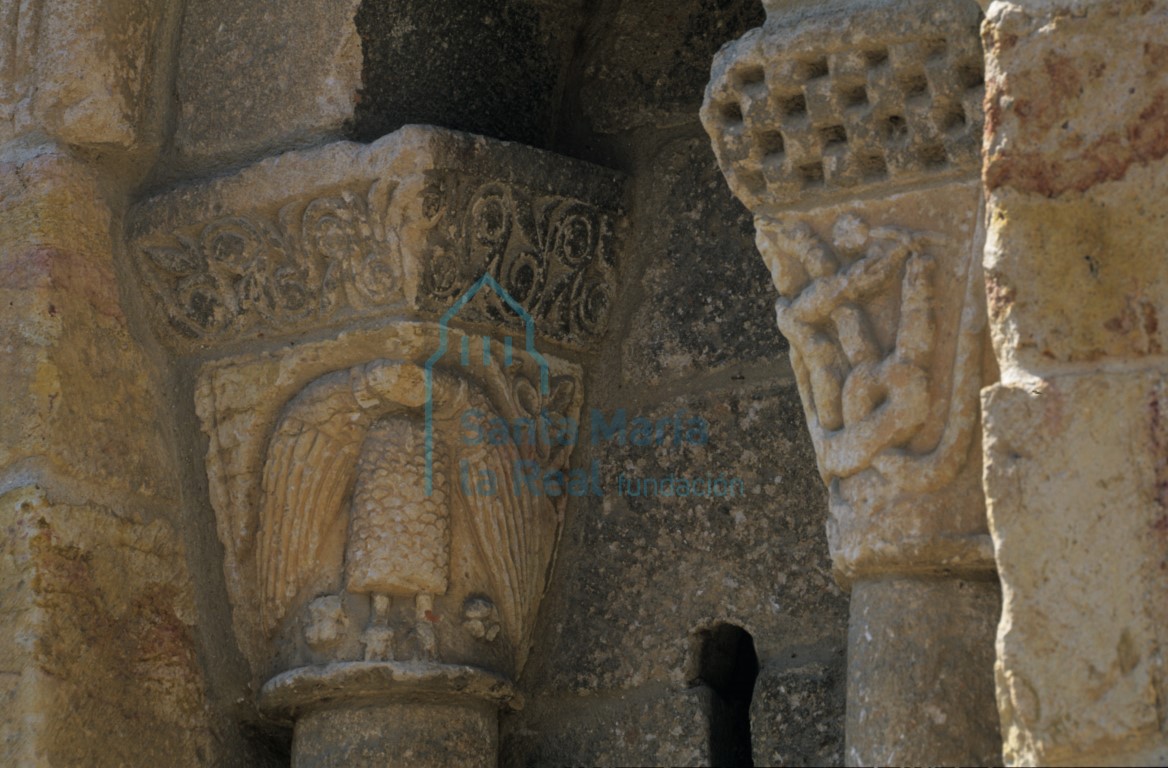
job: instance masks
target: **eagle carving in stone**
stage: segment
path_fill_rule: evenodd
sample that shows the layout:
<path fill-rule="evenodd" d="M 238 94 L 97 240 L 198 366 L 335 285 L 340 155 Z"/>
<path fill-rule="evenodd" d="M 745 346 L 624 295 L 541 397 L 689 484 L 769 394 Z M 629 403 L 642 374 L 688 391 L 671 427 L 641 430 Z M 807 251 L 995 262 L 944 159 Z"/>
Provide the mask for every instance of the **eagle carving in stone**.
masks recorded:
<path fill-rule="evenodd" d="M 433 414 L 432 489 L 427 494 L 424 409 L 426 394 L 425 371 L 413 364 L 378 361 L 321 377 L 287 404 L 269 443 L 263 471 L 256 560 L 263 627 L 269 638 L 299 612 L 338 617 L 342 605 L 356 595 L 368 596 L 366 628 L 361 635 L 365 660 L 398 659 L 404 639 L 412 657 L 432 660 L 439 657 L 439 623 L 461 610 L 461 629 L 480 641 L 493 642 L 501 630 L 522 663 L 558 535 L 560 510 L 553 499 L 519 491 L 513 476 L 533 447 L 507 442 L 469 444 L 457 436 L 457 419 L 470 408 L 487 413 L 520 409 L 533 388 L 520 376 L 492 397 L 464 378 L 434 372 L 432 380 Z M 390 609 L 413 600 L 413 627 L 394 629 Z M 460 465 L 473 478 L 487 472 L 498 481 L 492 493 L 454 475 Z M 463 576 L 452 575 L 453 549 L 466 553 L 459 562 L 478 560 Z M 309 643 L 332 638 L 330 631 L 307 625 Z M 459 592 L 437 607 L 455 583 Z"/>

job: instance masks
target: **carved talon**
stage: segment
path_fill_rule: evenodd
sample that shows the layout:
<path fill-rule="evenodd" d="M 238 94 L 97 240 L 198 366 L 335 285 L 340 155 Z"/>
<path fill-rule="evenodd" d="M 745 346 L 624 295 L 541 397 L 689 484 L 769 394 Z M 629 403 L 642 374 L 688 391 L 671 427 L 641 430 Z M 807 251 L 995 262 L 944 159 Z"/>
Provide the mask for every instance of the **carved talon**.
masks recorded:
<path fill-rule="evenodd" d="M 387 661 L 394 658 L 394 631 L 388 626 L 389 616 L 390 599 L 388 595 L 377 594 L 373 596 L 372 600 L 370 621 L 362 637 L 365 648 L 364 657 L 366 661 Z"/>

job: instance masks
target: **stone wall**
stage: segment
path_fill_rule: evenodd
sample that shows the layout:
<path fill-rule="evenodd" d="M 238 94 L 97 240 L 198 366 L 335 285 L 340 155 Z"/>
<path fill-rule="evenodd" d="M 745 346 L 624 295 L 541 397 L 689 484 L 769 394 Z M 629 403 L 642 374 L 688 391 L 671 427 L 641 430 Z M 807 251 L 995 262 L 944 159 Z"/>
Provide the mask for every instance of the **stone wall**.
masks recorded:
<path fill-rule="evenodd" d="M 1165 515 L 1162 409 L 1165 368 L 1161 320 L 1165 307 L 1163 196 L 1166 153 L 1163 110 L 1168 86 L 1164 41 L 1168 7 L 1159 2 L 1090 4 L 1055 2 L 1037 8 L 1005 2 L 993 4 L 987 16 L 987 136 L 984 178 L 989 198 L 986 286 L 1002 383 L 984 391 L 987 502 L 1004 592 L 1003 616 L 998 630 L 996 671 L 1006 759 L 1015 764 L 1165 764 L 1168 760 L 1168 716 L 1164 662 L 1168 600 L 1168 519 Z"/>
<path fill-rule="evenodd" d="M 501 760 L 633 762 L 746 759 L 750 736 L 758 762 L 835 763 L 841 754 L 845 598 L 832 580 L 822 535 L 823 505 L 782 339 L 774 331 L 767 274 L 753 257 L 751 219 L 724 189 L 695 115 L 715 49 L 762 18 L 749 2 L 567 4 L 520 1 L 499 6 L 288 3 L 244 8 L 212 0 L 191 0 L 180 6 L 6 4 L 12 42 L 3 61 L 6 323 L 12 330 L 4 418 L 5 604 L 14 621 L 6 641 L 6 753 L 19 763 L 58 765 L 100 753 L 111 763 L 133 763 L 170 750 L 192 764 L 278 764 L 287 759 L 290 733 L 256 711 L 256 655 L 232 531 L 224 526 L 219 456 L 231 456 L 223 420 L 228 371 L 239 370 L 238 395 L 259 384 L 257 361 L 287 359 L 286 371 L 322 369 L 320 360 L 358 359 L 401 308 L 391 303 L 374 313 L 352 293 L 341 313 L 285 320 L 280 298 L 253 323 L 245 295 L 211 288 L 224 266 L 190 276 L 191 265 L 264 221 L 226 226 L 254 202 L 292 249 L 309 219 L 290 224 L 286 212 L 308 186 L 360 172 L 341 139 L 372 140 L 412 122 L 432 123 L 532 145 L 616 169 L 627 181 L 612 259 L 621 277 L 601 344 L 564 353 L 587 368 L 584 409 L 666 421 L 679 412 L 708 424 L 708 438 L 693 444 L 650 447 L 583 440 L 571 464 L 597 468 L 606 495 L 570 504 L 527 670 L 518 682 L 530 705 L 502 722 Z M 737 479 L 731 498 L 631 498 L 617 493 L 619 478 L 672 475 Z M 263 158 L 316 147 L 329 149 L 275 165 L 240 171 Z M 509 178 L 551 179 L 520 152 Z M 368 340 L 334 335 L 355 321 L 371 332 Z M 498 173 L 490 159 L 469 173 Z"/>
<path fill-rule="evenodd" d="M 741 732 L 734 727 L 734 694 L 703 674 L 701 656 L 717 626 L 736 626 L 750 633 L 759 666 L 748 714 L 755 764 L 820 764 L 841 762 L 846 599 L 832 579 L 823 532 L 826 500 L 818 480 L 783 339 L 773 327 L 773 288 L 754 254 L 752 218 L 727 192 L 697 118 L 710 58 L 723 42 L 762 21 L 756 3 L 702 1 L 678 3 L 609 2 L 593 12 L 582 31 L 557 134 L 558 150 L 621 168 L 630 176 L 631 214 L 625 248 L 628 291 L 593 378 L 588 405 L 610 414 L 619 408 L 657 420 L 681 412 L 710 422 L 709 443 L 683 446 L 585 445 L 578 462 L 599 462 L 608 494 L 576 506 L 568 519 L 526 682 L 531 694 L 526 709 L 503 720 L 503 764 L 724 764 Z M 670 475 L 740 477 L 746 496 L 695 500 L 634 497 L 613 492 L 620 478 L 658 478 Z"/>
<path fill-rule="evenodd" d="M 1165 578 L 1162 193 L 1168 7 L 1158 0 L 983 2 L 968 0 L 440 0 L 311 2 L 0 0 L 0 575 L 0 763 L 19 765 L 336 765 L 408 755 L 420 764 L 826 764 L 879 762 L 1166 763 Z M 579 418 L 581 431 L 570 450 L 500 444 L 460 454 L 461 410 L 513 419 Z M 486 492 L 458 475 L 467 460 L 489 476 L 534 459 L 586 481 L 579 497 Z"/>

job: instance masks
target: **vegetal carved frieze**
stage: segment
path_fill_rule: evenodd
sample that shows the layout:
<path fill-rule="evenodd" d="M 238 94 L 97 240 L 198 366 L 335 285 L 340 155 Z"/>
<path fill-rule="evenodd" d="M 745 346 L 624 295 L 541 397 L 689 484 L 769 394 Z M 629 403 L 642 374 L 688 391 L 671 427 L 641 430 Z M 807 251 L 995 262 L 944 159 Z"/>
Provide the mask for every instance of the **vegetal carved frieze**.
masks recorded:
<path fill-rule="evenodd" d="M 160 195 L 134 208 L 128 223 L 130 250 L 162 338 L 181 351 L 193 351 L 236 340 L 275 337 L 367 318 L 400 315 L 438 317 L 450 307 L 462 292 L 485 273 L 491 275 L 536 322 L 537 333 L 547 339 L 575 346 L 591 345 L 605 333 L 619 268 L 615 240 L 622 211 L 620 178 L 609 171 L 528 148 L 432 128 L 409 127 L 368 146 L 345 143 L 266 160 L 235 175 Z M 521 321 L 485 293 L 460 312 L 460 321 L 513 326 Z"/>

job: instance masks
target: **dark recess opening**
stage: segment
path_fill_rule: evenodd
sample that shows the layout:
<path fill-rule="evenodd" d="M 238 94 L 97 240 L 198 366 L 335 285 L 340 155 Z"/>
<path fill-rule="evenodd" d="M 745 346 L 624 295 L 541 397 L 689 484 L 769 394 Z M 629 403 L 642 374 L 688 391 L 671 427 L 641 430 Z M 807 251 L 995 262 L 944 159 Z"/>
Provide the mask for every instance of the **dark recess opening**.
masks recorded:
<path fill-rule="evenodd" d="M 740 627 L 730 624 L 719 624 L 698 633 L 700 645 L 697 683 L 706 685 L 713 690 L 710 718 L 710 752 L 713 765 L 732 768 L 753 766 L 750 727 L 750 705 L 759 668 L 758 660 L 752 636 Z"/>

